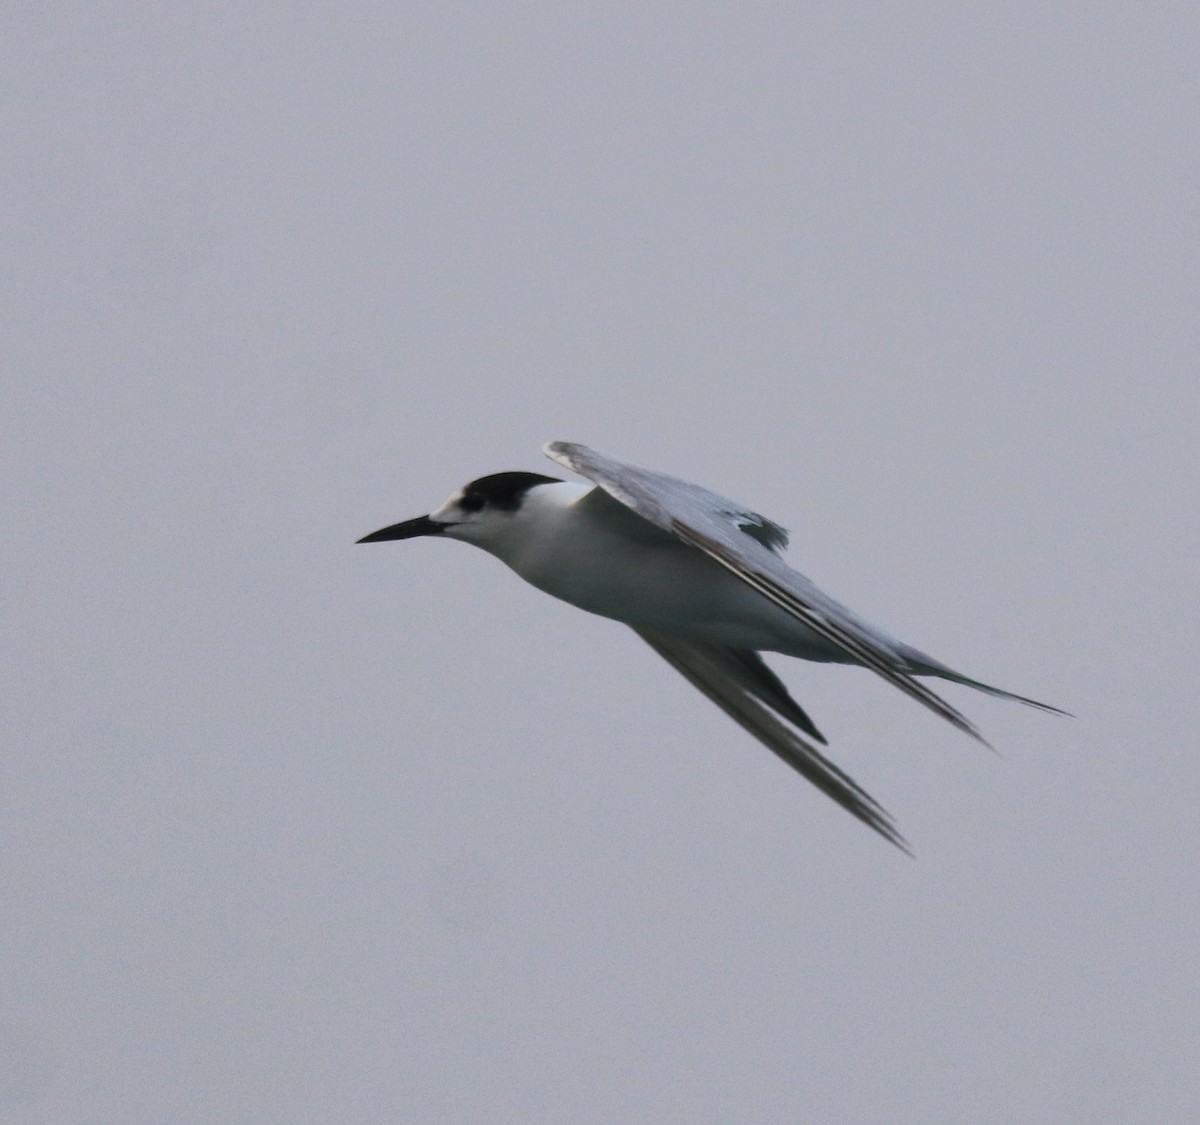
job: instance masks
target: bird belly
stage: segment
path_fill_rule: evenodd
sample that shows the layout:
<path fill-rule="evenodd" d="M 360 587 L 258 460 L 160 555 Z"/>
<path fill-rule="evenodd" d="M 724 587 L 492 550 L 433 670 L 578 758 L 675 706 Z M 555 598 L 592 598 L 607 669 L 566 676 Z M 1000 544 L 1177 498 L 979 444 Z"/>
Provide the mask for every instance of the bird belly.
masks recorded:
<path fill-rule="evenodd" d="M 633 545 L 614 538 L 609 550 L 597 553 L 593 542 L 586 554 L 565 550 L 552 559 L 540 552 L 535 566 L 513 566 L 521 576 L 538 588 L 581 609 L 640 628 L 668 633 L 698 642 L 758 651 L 775 651 L 805 659 L 826 662 L 849 662 L 845 653 L 700 552 L 681 544 Z"/>

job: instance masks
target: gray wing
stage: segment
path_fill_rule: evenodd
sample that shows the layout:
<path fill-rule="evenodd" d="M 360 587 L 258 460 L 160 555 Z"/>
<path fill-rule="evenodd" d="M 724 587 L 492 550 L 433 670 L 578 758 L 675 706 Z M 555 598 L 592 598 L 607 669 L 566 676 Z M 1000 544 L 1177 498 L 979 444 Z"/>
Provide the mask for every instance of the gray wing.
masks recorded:
<path fill-rule="evenodd" d="M 760 534 L 747 534 L 748 526 L 776 528 L 760 516 L 710 491 L 670 476 L 625 463 L 575 443 L 555 442 L 545 446 L 546 456 L 592 481 L 639 516 L 713 558 L 733 574 L 854 659 L 986 746 L 987 742 L 968 719 L 912 675 L 900 643 L 825 594 L 806 577 L 787 566 Z"/>
<path fill-rule="evenodd" d="M 759 741 L 848 812 L 910 855 L 909 846 L 897 829 L 888 813 L 862 788 L 791 727 L 784 719 L 824 742 L 807 717 L 756 654 L 682 641 L 676 637 L 645 630 L 635 630 L 648 644 L 695 686 Z M 799 719 L 789 711 L 788 705 L 799 712 Z"/>

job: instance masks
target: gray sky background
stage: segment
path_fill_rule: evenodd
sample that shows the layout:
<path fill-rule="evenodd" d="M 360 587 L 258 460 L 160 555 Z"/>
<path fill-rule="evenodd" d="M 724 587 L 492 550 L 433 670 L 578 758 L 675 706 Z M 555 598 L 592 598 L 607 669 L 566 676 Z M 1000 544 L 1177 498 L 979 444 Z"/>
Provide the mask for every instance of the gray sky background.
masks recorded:
<path fill-rule="evenodd" d="M 13 1125 L 148 1123 L 1184 1123 L 1200 1113 L 1200 929 L 1196 658 L 1200 21 L 1195 4 L 455 4 L 11 3 L 1 13 L 5 110 L 3 490 L 5 689 L 0 817 L 0 1119 Z M 792 562 L 865 615 L 967 672 L 1078 712 L 1068 721 L 950 688 L 1001 751 L 995 758 L 865 672 L 774 661 L 849 770 L 895 814 L 918 854 L 908 861 L 787 771 L 622 628 L 545 599 L 481 552 L 439 541 L 356 548 L 358 535 L 434 507 L 467 478 L 507 468 L 554 472 L 538 450 L 549 439 L 572 439 L 719 489 L 793 528 Z"/>

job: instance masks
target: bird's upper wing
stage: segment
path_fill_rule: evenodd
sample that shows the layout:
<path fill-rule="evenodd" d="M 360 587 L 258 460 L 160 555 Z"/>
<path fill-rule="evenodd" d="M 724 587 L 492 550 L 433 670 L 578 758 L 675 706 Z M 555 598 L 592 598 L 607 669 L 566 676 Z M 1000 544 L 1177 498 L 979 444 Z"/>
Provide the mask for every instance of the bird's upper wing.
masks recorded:
<path fill-rule="evenodd" d="M 734 575 L 853 658 L 966 733 L 988 745 L 971 722 L 909 672 L 898 642 L 824 593 L 813 582 L 784 563 L 774 549 L 786 542 L 786 533 L 753 512 L 710 491 L 671 476 L 624 463 L 576 443 L 554 442 L 544 448 L 547 457 L 587 478 L 638 515 L 714 559 Z"/>
<path fill-rule="evenodd" d="M 754 653 L 683 641 L 677 637 L 639 629 L 638 634 L 695 686 L 770 750 L 850 813 L 904 851 L 912 853 L 887 812 L 872 797 L 794 729 L 795 725 L 818 738 L 822 737 L 771 672 Z"/>

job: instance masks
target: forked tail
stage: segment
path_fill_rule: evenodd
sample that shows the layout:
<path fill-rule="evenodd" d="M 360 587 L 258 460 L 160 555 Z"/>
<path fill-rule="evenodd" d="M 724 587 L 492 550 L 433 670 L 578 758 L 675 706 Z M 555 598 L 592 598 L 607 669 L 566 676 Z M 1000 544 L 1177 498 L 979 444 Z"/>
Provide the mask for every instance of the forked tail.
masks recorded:
<path fill-rule="evenodd" d="M 976 689 L 992 696 L 1022 703 L 1046 712 L 1070 717 L 1074 717 L 1071 713 L 1045 703 L 984 683 L 961 674 L 933 659 L 922 654 L 906 652 L 905 657 L 912 663 L 914 671 L 918 674 L 935 676 Z"/>

